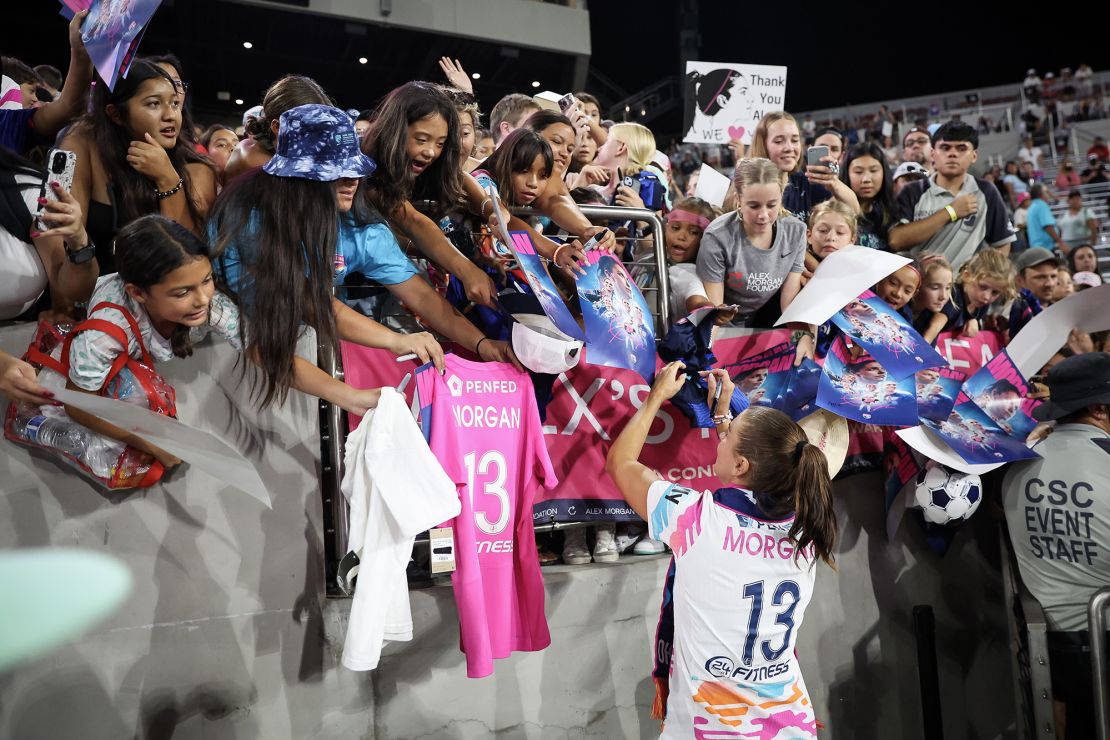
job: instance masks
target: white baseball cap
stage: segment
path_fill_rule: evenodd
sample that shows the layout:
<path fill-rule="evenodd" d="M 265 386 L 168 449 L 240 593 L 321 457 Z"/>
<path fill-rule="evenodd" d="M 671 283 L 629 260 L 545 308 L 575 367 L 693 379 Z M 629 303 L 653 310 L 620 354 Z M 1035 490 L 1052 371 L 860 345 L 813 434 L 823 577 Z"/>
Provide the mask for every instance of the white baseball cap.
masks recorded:
<path fill-rule="evenodd" d="M 254 105 L 245 111 L 242 117 L 242 124 L 245 128 L 251 118 L 261 118 L 265 114 L 261 105 Z"/>
<path fill-rule="evenodd" d="M 835 477 L 842 467 L 846 457 L 849 440 L 849 430 L 845 419 L 825 409 L 820 409 L 798 421 L 811 443 L 819 448 L 825 456 L 829 467 L 830 478 Z"/>
<path fill-rule="evenodd" d="M 576 366 L 580 359 L 583 342 L 571 339 L 562 334 L 547 317 L 531 314 L 518 314 L 513 317 L 517 319 L 512 328 L 512 347 L 522 364 L 533 372 L 557 375 Z"/>

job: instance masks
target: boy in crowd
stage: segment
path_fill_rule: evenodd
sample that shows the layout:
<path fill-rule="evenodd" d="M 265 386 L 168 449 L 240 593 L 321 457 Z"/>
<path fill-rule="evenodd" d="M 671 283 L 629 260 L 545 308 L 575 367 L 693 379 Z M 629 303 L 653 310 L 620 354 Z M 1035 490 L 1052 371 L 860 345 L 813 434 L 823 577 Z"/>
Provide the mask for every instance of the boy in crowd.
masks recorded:
<path fill-rule="evenodd" d="M 909 184 L 899 194 L 897 200 L 901 223 L 890 230 L 889 241 L 890 250 L 898 252 L 909 250 L 914 257 L 938 253 L 945 257 L 956 271 L 975 254 L 984 242 L 1008 254 L 1011 244 L 1016 238 L 1001 196 L 993 184 L 969 175 L 968 170 L 977 159 L 978 134 L 975 128 L 961 121 L 950 121 L 937 129 L 931 140 L 934 174 L 926 180 Z"/>

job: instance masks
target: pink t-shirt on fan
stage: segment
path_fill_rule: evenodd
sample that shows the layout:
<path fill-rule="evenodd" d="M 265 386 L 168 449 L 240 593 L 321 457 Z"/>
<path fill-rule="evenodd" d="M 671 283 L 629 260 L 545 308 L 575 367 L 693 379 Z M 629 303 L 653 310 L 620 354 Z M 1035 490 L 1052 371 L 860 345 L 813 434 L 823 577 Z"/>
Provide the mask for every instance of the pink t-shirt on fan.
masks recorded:
<path fill-rule="evenodd" d="M 429 364 L 417 372 L 421 424 L 433 453 L 458 487 L 462 513 L 448 524 L 454 528 L 456 569 L 452 576 L 460 623 L 460 647 L 466 656 L 468 677 L 475 678 L 492 674 L 494 659 L 507 657 L 513 651 L 541 651 L 551 643 L 544 611 L 544 591 L 532 526 L 532 504 L 539 486 L 553 487 L 557 482 L 544 441 L 532 384 L 528 374 L 503 363 L 478 363 L 447 354 L 445 375 L 441 376 Z"/>

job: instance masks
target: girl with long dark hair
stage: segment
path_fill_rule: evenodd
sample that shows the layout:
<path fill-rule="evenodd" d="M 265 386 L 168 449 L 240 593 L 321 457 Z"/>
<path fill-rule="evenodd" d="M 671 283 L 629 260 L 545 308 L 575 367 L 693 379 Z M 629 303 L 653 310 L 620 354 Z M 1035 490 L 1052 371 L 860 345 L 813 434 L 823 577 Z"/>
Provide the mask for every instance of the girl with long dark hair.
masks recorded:
<path fill-rule="evenodd" d="M 469 212 L 496 231 L 495 208 L 501 207 L 481 187 L 474 178 L 461 172 L 460 165 L 464 158 L 460 148 L 459 119 L 455 104 L 441 86 L 416 80 L 394 89 L 377 106 L 362 149 L 376 161 L 378 168 L 362 190 L 364 206 L 355 210 L 355 218 L 366 219 L 365 213 L 379 213 L 408 238 L 429 259 L 462 282 L 468 299 L 478 304 L 491 305 L 495 294 L 494 286 L 489 276 L 450 243 L 434 220 L 416 210 L 413 202 L 430 203 L 433 217 L 438 220 L 454 209 Z M 556 246 L 533 233 L 538 252 L 545 257 L 553 257 Z M 573 267 L 575 252 L 563 249 L 562 266 Z M 523 221 L 506 215 L 510 228 L 528 230 Z"/>
<path fill-rule="evenodd" d="M 669 592 L 674 636 L 660 662 L 673 663 L 670 676 L 657 674 L 657 711 L 666 715 L 662 738 L 690 738 L 705 704 L 746 706 L 747 712 L 735 715 L 737 735 L 756 735 L 771 728 L 793 730 L 791 737 L 816 738 L 816 721 L 795 652 L 797 631 L 813 593 L 818 560 L 832 566 L 838 533 L 826 456 L 787 415 L 769 408 L 751 407 L 732 420 L 728 410 L 734 387 L 725 370 L 706 372 L 710 399 L 721 383 L 721 395 L 712 412 L 720 439 L 714 471 L 724 487 L 702 493 L 668 481 L 638 460 L 652 424 L 663 403 L 677 393 L 686 382 L 683 363 L 673 361 L 660 371 L 646 400 L 610 447 L 605 468 L 632 508 L 648 523 L 649 535 L 670 545 L 674 554 Z"/>
<path fill-rule="evenodd" d="M 263 369 L 262 405 L 283 401 L 293 383 L 295 348 L 305 324 L 314 328 L 320 345 L 335 346 L 340 338 L 362 345 L 387 349 L 399 355 L 413 354 L 442 368 L 443 349 L 429 333 L 398 334 L 349 308 L 332 296 L 341 214 L 351 211 L 361 179 L 373 172 L 374 162 L 359 151 L 357 135 L 348 114 L 329 106 L 305 104 L 283 113 L 277 153 L 261 170 L 237 180 L 220 194 L 209 223 L 209 236 L 215 247 L 217 274 L 243 312 L 249 354 Z M 481 355 L 505 348 L 491 341 L 472 348 Z"/>
<path fill-rule="evenodd" d="M 854 145 L 847 153 L 840 175 L 840 180 L 854 192 L 858 199 L 861 211 L 858 245 L 888 251 L 887 241 L 890 228 L 898 224 L 898 213 L 894 199 L 891 174 L 881 147 L 872 141 Z"/>
<path fill-rule="evenodd" d="M 113 92 L 100 80 L 94 92 L 91 109 L 63 140 L 60 147 L 77 153 L 73 193 L 85 216 L 85 228 L 95 245 L 102 272 L 114 272 L 115 263 L 111 250 L 112 237 L 125 224 L 143 215 L 158 213 L 176 221 L 195 233 L 202 233 L 205 218 L 216 193 L 216 175 L 207 161 L 182 139 L 181 96 L 171 75 L 159 66 L 143 59 L 134 62 L 127 77 L 119 79 Z"/>

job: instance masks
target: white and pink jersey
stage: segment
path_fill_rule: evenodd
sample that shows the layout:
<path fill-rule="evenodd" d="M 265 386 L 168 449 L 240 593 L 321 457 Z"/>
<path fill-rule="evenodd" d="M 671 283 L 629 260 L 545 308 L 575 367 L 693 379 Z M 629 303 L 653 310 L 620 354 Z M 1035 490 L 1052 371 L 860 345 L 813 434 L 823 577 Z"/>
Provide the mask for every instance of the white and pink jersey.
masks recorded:
<path fill-rule="evenodd" d="M 541 651 L 551 643 L 544 610 L 544 589 L 537 556 L 532 521 L 533 500 L 539 486 L 552 487 L 558 483 L 546 449 L 532 384 L 528 374 L 503 363 L 472 362 L 450 354 L 445 357 L 446 371 L 441 377 L 429 364 L 417 372 L 421 423 L 430 448 L 459 489 L 462 512 L 449 523 L 454 529 L 456 569 L 452 577 L 460 622 L 460 647 L 466 656 L 468 678 L 488 676 L 493 670 L 493 659 L 506 657 L 513 651 Z"/>
<path fill-rule="evenodd" d="M 666 717 L 662 738 L 717 740 L 787 740 L 817 738 L 815 716 L 795 654 L 796 634 L 813 590 L 815 569 L 810 558 L 794 558 L 795 547 L 788 534 L 794 518 L 768 522 L 747 490 L 726 488 L 713 492 L 699 492 L 661 480 L 650 487 L 647 504 L 650 535 L 667 543 L 673 550 L 676 570 L 673 592 L 674 638 Z"/>

